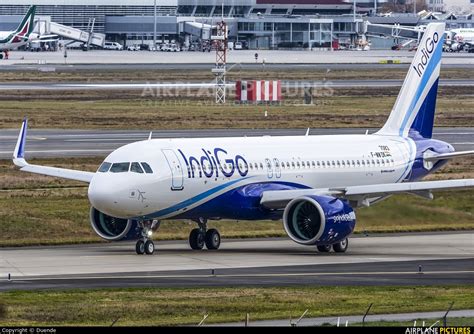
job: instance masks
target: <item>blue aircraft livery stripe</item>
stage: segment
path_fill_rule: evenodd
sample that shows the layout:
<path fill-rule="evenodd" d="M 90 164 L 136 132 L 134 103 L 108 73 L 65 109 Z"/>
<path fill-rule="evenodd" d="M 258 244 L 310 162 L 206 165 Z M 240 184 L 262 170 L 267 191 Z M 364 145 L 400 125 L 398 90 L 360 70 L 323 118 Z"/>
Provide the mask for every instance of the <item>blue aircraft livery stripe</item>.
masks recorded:
<path fill-rule="evenodd" d="M 193 197 L 177 204 L 168 208 L 149 214 L 138 218 L 143 219 L 154 219 L 166 216 L 172 213 L 176 213 L 183 208 L 191 206 L 196 203 L 211 196 L 217 192 L 230 186 L 238 182 L 246 179 L 253 178 L 253 176 L 249 177 L 246 177 L 236 180 L 231 181 L 216 187 Z M 261 184 L 278 184 L 294 188 L 295 189 L 306 189 L 311 187 L 297 183 L 281 181 L 262 181 Z M 251 184 L 247 183 L 246 186 Z M 205 204 L 206 202 L 202 203 Z"/>
<path fill-rule="evenodd" d="M 439 41 L 433 56 L 433 58 L 429 63 L 426 69 L 423 74 L 422 80 L 417 89 L 417 91 L 404 118 L 399 131 L 399 135 L 403 137 L 403 133 L 419 99 L 423 92 L 426 87 L 427 83 L 431 77 L 432 73 L 441 60 L 442 53 L 443 39 L 443 35 Z"/>
<path fill-rule="evenodd" d="M 24 158 L 25 156 L 25 149 L 27 130 L 27 124 L 28 122 L 26 118 L 25 118 L 23 122 L 23 131 L 21 134 L 21 136 L 19 148 L 17 154 L 17 158 Z"/>
<path fill-rule="evenodd" d="M 221 185 L 211 189 L 193 197 L 167 208 L 151 214 L 147 215 L 141 218 L 150 219 L 165 216 L 175 212 L 186 207 L 188 207 L 210 196 L 219 191 L 236 183 L 245 180 L 251 177 L 245 177 L 237 180 L 234 180 Z"/>

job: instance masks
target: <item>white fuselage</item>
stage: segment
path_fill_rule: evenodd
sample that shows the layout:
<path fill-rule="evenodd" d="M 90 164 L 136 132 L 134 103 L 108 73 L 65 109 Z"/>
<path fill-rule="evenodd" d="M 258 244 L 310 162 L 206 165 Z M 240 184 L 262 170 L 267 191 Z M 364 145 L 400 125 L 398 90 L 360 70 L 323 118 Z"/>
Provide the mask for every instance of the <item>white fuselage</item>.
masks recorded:
<path fill-rule="evenodd" d="M 5 40 L 9 41 L 7 42 L 0 42 L 0 51 L 7 50 L 13 50 L 24 45 L 28 43 L 28 38 L 18 38 L 18 41 L 14 42 L 12 41 L 16 38 L 12 35 L 16 32 L 14 31 L 0 31 L 0 41 Z"/>
<path fill-rule="evenodd" d="M 448 32 L 450 32 L 449 39 L 447 39 L 453 43 L 461 43 L 461 44 L 465 43 L 470 44 L 474 44 L 474 28 L 461 28 L 457 29 L 453 29 Z"/>
<path fill-rule="evenodd" d="M 213 138 L 183 139 L 157 139 L 138 142 L 124 146 L 111 153 L 104 161 L 110 163 L 135 162 L 147 162 L 153 170 L 153 174 L 130 172 L 100 172 L 96 173 L 89 187 L 89 198 L 94 207 L 112 216 L 123 218 L 141 217 L 163 219 L 181 215 L 232 190 L 246 185 L 267 183 L 284 184 L 297 188 L 333 188 L 360 185 L 401 182 L 410 171 L 416 154 L 415 142 L 411 139 L 392 136 L 368 135 L 336 135 L 328 136 Z"/>

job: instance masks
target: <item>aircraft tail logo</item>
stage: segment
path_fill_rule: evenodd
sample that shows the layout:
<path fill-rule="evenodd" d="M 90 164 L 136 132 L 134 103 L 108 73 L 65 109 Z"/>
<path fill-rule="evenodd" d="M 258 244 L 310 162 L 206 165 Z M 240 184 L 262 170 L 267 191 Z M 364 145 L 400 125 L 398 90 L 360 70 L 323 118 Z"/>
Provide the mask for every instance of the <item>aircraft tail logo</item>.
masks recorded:
<path fill-rule="evenodd" d="M 440 69 L 443 43 L 444 41 L 445 23 L 430 23 L 427 27 L 421 40 L 399 94 L 388 119 L 384 126 L 378 133 L 384 135 L 397 135 L 403 137 L 420 135 L 425 138 L 431 138 L 432 134 Z"/>

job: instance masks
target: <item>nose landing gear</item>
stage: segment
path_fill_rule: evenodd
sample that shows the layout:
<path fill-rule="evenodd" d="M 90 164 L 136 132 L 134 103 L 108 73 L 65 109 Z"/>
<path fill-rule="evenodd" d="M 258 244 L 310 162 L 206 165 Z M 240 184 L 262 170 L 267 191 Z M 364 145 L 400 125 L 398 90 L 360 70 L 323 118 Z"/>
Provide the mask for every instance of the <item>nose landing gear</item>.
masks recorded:
<path fill-rule="evenodd" d="M 207 219 L 203 218 L 199 218 L 196 222 L 198 223 L 199 227 L 192 230 L 189 236 L 189 244 L 193 250 L 200 250 L 204 248 L 204 244 L 209 250 L 215 250 L 219 249 L 221 241 L 220 234 L 217 229 L 211 229 L 207 230 Z"/>
<path fill-rule="evenodd" d="M 153 241 L 150 239 L 153 233 L 159 229 L 160 223 L 157 219 L 152 221 L 142 221 L 138 223 L 138 227 L 141 229 L 141 233 L 142 237 L 137 241 L 136 246 L 136 253 L 140 255 L 145 254 L 150 255 L 154 253 L 155 247 Z"/>

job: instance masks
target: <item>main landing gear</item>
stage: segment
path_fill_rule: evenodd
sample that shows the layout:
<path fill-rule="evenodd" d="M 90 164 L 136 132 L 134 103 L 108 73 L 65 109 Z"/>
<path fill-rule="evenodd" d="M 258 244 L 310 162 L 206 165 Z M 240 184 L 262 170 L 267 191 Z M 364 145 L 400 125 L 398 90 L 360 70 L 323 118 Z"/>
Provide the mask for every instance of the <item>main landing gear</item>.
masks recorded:
<path fill-rule="evenodd" d="M 207 219 L 201 218 L 196 221 L 200 227 L 192 230 L 189 236 L 189 244 L 193 250 L 200 250 L 204 248 L 204 244 L 209 250 L 216 250 L 220 247 L 221 239 L 220 235 L 217 229 L 211 229 L 207 230 Z"/>
<path fill-rule="evenodd" d="M 317 246 L 318 251 L 324 253 L 330 252 L 332 246 L 334 252 L 339 253 L 343 253 L 347 251 L 349 243 L 347 238 L 338 243 L 330 245 L 325 245 Z"/>
<path fill-rule="evenodd" d="M 155 247 L 153 242 L 151 239 L 152 234 L 159 228 L 160 223 L 157 219 L 152 221 L 142 221 L 138 223 L 138 227 L 140 228 L 142 237 L 137 241 L 136 246 L 136 253 L 141 255 L 142 254 L 146 254 L 150 255 L 154 253 Z"/>

